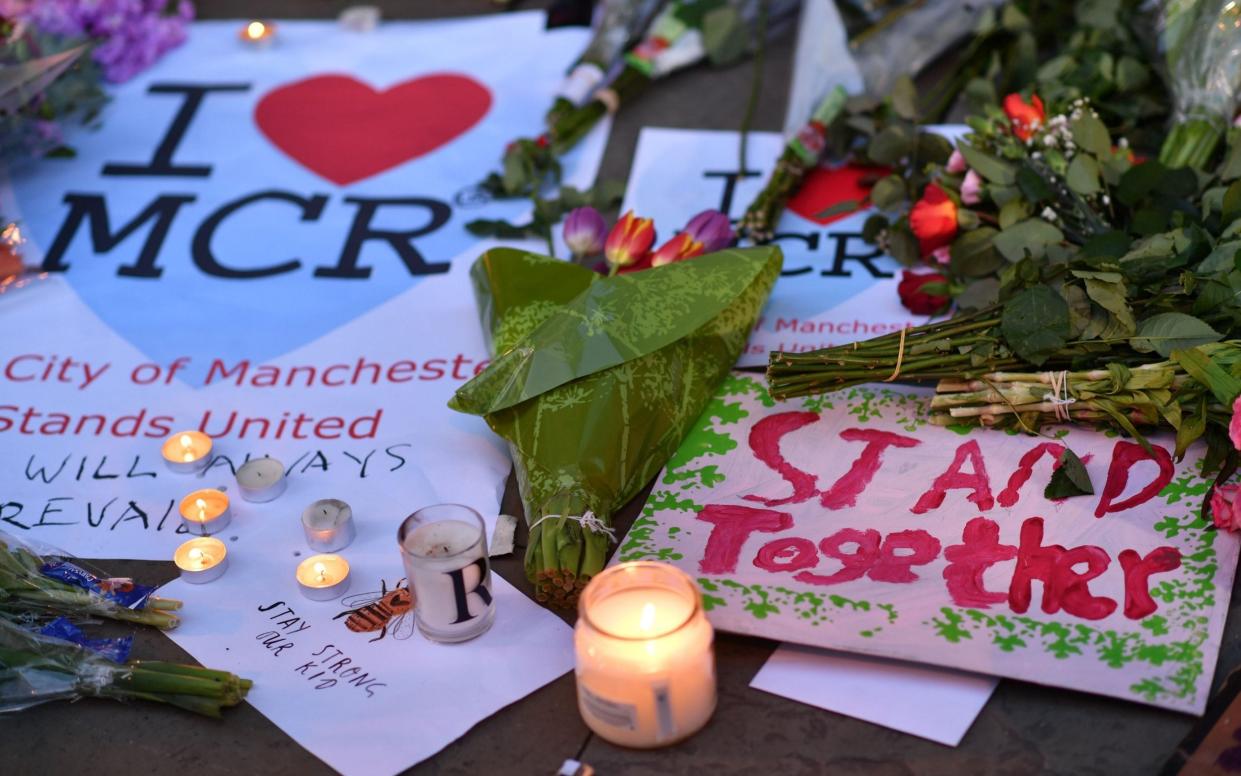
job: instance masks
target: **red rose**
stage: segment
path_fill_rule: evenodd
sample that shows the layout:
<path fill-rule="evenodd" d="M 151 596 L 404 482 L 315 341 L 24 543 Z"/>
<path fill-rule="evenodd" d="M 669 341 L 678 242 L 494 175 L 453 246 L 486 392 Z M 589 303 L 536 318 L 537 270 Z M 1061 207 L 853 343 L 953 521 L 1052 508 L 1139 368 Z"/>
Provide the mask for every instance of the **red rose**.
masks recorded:
<path fill-rule="evenodd" d="M 945 310 L 950 301 L 950 297 L 929 292 L 924 289 L 929 285 L 937 284 L 941 286 L 936 290 L 946 289 L 949 279 L 940 273 L 916 273 L 905 269 L 897 289 L 901 303 L 914 314 L 935 315 Z"/>
<path fill-rule="evenodd" d="M 910 228 L 919 241 L 920 251 L 923 257 L 930 255 L 937 249 L 950 244 L 957 235 L 957 205 L 937 184 L 933 183 L 927 186 L 921 198 L 913 206 L 909 215 Z"/>
<path fill-rule="evenodd" d="M 1019 93 L 1013 93 L 1006 96 L 1003 101 L 1003 110 L 1010 120 L 1014 134 L 1021 140 L 1028 140 L 1043 123 L 1045 119 L 1045 109 L 1041 100 L 1035 93 L 1027 102 Z"/>

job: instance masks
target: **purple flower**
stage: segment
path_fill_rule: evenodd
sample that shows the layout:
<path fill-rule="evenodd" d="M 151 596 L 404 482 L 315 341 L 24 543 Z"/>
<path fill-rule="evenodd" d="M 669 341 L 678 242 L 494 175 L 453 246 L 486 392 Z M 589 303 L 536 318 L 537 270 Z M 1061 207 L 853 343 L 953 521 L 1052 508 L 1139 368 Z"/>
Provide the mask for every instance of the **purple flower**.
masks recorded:
<path fill-rule="evenodd" d="M 686 226 L 684 231 L 694 241 L 703 244 L 703 253 L 711 253 L 730 246 L 734 239 L 733 231 L 728 217 L 722 212 L 715 210 L 706 210 L 693 217 Z"/>
<path fill-rule="evenodd" d="M 584 257 L 598 254 L 603 251 L 607 230 L 604 220 L 600 213 L 591 206 L 577 208 L 570 212 L 564 221 L 563 230 L 563 239 L 575 257 Z"/>

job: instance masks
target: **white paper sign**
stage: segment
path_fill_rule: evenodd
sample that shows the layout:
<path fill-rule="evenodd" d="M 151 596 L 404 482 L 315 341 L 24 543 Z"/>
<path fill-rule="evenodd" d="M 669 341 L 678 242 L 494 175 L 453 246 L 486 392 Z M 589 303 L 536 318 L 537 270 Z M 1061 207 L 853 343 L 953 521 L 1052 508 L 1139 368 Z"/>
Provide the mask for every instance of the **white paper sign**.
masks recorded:
<path fill-rule="evenodd" d="M 998 680 L 989 677 L 889 660 L 851 655 L 791 645 L 780 645 L 750 683 L 753 688 L 951 746 L 957 746 L 995 690 Z"/>
<path fill-rule="evenodd" d="M 193 24 L 188 41 L 139 77 L 115 89 L 99 129 L 69 134 L 77 158 L 45 160 L 11 171 L 0 211 L 22 223 L 26 261 L 47 270 L 49 278 L 0 299 L 0 440 L 0 527 L 84 556 L 168 559 L 179 542 L 177 502 L 193 488 L 232 486 L 232 471 L 249 457 L 272 455 L 288 465 L 291 488 L 279 503 L 281 516 L 293 518 L 315 497 L 372 503 L 358 513 L 362 530 L 393 534 L 400 517 L 432 500 L 457 500 L 494 515 L 510 462 L 482 421 L 446 409 L 451 393 L 485 366 L 487 357 L 468 277 L 469 266 L 485 247 L 463 229 L 471 218 L 517 218 L 529 203 L 480 201 L 473 186 L 497 165 L 507 141 L 538 130 L 565 69 L 588 39 L 585 29 L 544 31 L 542 13 L 516 13 L 469 20 L 385 24 L 372 33 L 350 33 L 333 22 L 279 22 L 274 46 L 251 49 L 238 40 L 239 21 Z M 171 475 L 159 453 L 168 432 L 196 427 L 216 438 L 213 462 L 201 475 Z M 568 181 L 589 186 L 607 136 L 601 127 L 565 162 Z M 241 534 L 271 513 L 234 498 L 232 533 Z"/>
<path fill-rule="evenodd" d="M 1135 442 L 1074 426 L 1052 429 L 1046 437 L 929 424 L 926 394 L 871 385 L 785 402 L 772 401 L 760 379 L 739 374 L 729 378 L 670 461 L 618 552 L 623 560 L 654 559 L 672 562 L 698 577 L 710 621 L 718 628 L 796 643 L 926 663 L 1102 694 L 1199 714 L 1207 703 L 1238 556 L 1238 535 L 1212 529 L 1199 513 L 1209 482 L 1199 475 L 1203 446 L 1192 447 L 1183 462 L 1172 461 L 1170 438 L 1155 436 L 1150 453 Z M 1083 457 L 1095 494 L 1049 501 L 1043 491 L 1065 447 Z"/>
<path fill-rule="evenodd" d="M 772 350 L 806 351 L 859 340 L 927 322 L 928 318 L 912 314 L 901 305 L 897 292 L 901 266 L 861 239 L 862 227 L 872 209 L 819 217 L 827 209 L 843 201 L 867 201 L 870 179 L 880 172 L 875 169 L 843 166 L 812 170 L 777 225 L 774 241 L 784 251 L 784 269 L 738 363 L 742 366 L 765 365 Z M 662 235 L 670 235 L 696 213 L 713 207 L 738 220 L 762 189 L 784 145 L 777 133 L 750 133 L 745 174 L 738 172 L 738 134 L 730 131 L 644 128 L 640 135 L 623 207 L 655 219 Z M 951 137 L 961 130 L 939 126 L 936 131 Z"/>
<path fill-rule="evenodd" d="M 572 629 L 493 573 L 491 577 L 497 617 L 490 630 L 470 643 L 436 645 L 415 632 L 412 612 L 383 595 L 401 585 L 404 574 L 394 534 L 366 532 L 342 553 L 351 562 L 351 586 L 339 601 L 311 601 L 300 594 L 293 572 L 298 561 L 308 555 L 298 519 L 269 504 L 264 524 L 228 542 L 229 568 L 220 579 L 199 586 L 176 581 L 161 588 L 160 595 L 184 600 L 184 622 L 168 635 L 205 665 L 232 671 L 255 682 L 247 700 L 295 740 L 345 776 L 394 774 L 436 753 L 481 720 L 573 669 Z"/>

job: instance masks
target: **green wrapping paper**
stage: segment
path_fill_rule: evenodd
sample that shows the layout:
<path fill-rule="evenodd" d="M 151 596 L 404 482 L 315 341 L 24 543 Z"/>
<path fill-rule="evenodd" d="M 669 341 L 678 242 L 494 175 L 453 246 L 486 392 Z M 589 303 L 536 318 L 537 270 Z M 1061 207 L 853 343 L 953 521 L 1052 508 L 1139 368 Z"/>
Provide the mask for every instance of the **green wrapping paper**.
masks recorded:
<path fill-rule="evenodd" d="M 496 249 L 483 254 L 471 270 L 482 321 L 495 357 L 489 367 L 459 390 L 449 404 L 454 410 L 483 416 L 494 431 L 508 441 L 530 530 L 524 567 L 541 603 L 571 606 L 589 578 L 602 569 L 611 542 L 611 514 L 635 496 L 663 467 L 736 361 L 780 271 L 783 257 L 777 246 L 727 250 L 639 272 L 605 278 L 576 265 L 512 249 Z"/>

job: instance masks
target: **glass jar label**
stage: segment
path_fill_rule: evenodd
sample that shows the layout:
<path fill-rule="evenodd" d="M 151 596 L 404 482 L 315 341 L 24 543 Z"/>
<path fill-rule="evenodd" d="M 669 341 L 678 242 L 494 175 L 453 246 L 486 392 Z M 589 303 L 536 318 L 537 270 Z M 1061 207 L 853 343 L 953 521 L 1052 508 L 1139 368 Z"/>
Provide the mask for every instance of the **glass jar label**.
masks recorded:
<path fill-rule="evenodd" d="M 602 723 L 612 726 L 632 730 L 636 730 L 636 706 L 610 700 L 599 696 L 590 691 L 586 686 L 579 684 L 579 690 L 583 708 Z"/>

